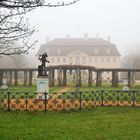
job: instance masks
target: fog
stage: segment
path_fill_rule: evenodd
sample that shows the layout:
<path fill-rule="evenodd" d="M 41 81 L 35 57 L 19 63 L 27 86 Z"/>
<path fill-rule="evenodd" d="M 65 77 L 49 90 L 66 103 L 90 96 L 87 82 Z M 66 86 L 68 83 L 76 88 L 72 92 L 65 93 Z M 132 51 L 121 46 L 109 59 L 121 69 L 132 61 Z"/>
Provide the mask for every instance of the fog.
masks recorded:
<path fill-rule="evenodd" d="M 40 44 L 44 43 L 48 35 L 51 40 L 55 38 L 66 37 L 64 36 L 69 35 L 72 37 L 83 37 L 83 33 L 87 33 L 89 37 L 96 37 L 98 33 L 98 36 L 106 40 L 109 35 L 111 38 L 111 42 L 117 45 L 117 47 L 121 53 L 123 55 L 128 52 L 135 48 L 139 47 L 140 42 L 139 38 L 140 34 L 140 1 L 138 0 L 82 0 L 77 3 L 73 5 L 64 7 L 52 8 L 39 8 L 28 14 L 28 17 L 31 24 L 35 26 L 38 30 L 34 36 L 34 39 L 38 39 L 39 41 L 37 45 L 38 46 L 36 50 L 38 49 Z"/>
<path fill-rule="evenodd" d="M 38 8 L 31 12 L 26 15 L 28 18 L 31 25 L 36 27 L 37 31 L 33 36 L 33 40 L 38 40 L 38 42 L 35 46 L 36 49 L 34 50 L 31 49 L 26 57 L 28 62 L 32 61 L 33 66 L 29 64 L 30 67 L 35 67 L 35 62 L 36 60 L 35 55 L 39 48 L 41 44 L 45 43 L 48 39 L 51 40 L 55 38 L 64 38 L 68 35 L 73 38 L 78 37 L 82 38 L 86 32 L 89 38 L 96 38 L 98 34 L 98 36 L 106 40 L 108 36 L 111 38 L 111 42 L 116 45 L 122 56 L 122 58 L 131 53 L 135 54 L 140 52 L 140 38 L 139 40 L 140 34 L 140 0 L 81 0 L 75 4 L 68 6 L 52 8 L 46 7 L 42 8 Z M 2 68 L 2 63 L 5 58 L 1 58 L 1 66 Z"/>

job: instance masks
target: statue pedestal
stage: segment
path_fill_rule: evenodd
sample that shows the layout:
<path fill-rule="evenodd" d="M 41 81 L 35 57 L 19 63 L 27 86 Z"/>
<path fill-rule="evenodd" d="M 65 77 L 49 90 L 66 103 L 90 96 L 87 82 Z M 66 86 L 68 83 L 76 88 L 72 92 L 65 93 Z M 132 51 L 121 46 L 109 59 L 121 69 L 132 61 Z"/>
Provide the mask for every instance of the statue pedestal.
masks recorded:
<path fill-rule="evenodd" d="M 38 76 L 37 79 L 37 93 L 38 91 L 37 99 L 44 99 L 45 98 L 44 93 L 49 93 L 49 80 L 48 76 Z M 47 98 L 48 98 L 48 97 L 47 96 Z"/>

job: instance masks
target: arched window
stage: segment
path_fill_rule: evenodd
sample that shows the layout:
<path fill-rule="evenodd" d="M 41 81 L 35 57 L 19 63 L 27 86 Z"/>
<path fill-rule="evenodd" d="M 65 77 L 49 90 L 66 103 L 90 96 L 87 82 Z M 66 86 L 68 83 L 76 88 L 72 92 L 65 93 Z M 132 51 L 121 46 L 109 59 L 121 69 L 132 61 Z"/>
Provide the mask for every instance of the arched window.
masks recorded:
<path fill-rule="evenodd" d="M 75 64 L 79 64 L 78 65 L 80 64 L 80 59 L 78 55 L 75 59 Z"/>

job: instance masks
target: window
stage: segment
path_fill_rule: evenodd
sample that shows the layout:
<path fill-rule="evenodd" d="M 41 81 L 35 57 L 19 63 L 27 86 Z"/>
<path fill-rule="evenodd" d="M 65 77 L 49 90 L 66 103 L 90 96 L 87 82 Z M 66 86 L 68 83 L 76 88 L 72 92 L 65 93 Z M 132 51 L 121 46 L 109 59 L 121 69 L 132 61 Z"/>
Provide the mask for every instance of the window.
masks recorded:
<path fill-rule="evenodd" d="M 104 58 L 101 58 L 101 62 L 104 63 Z"/>
<path fill-rule="evenodd" d="M 113 63 L 116 63 L 116 59 L 114 57 L 113 59 Z"/>
<path fill-rule="evenodd" d="M 75 64 L 80 64 L 80 58 L 77 56 L 75 59 Z"/>
<path fill-rule="evenodd" d="M 86 58 L 84 56 L 82 59 L 82 64 L 86 64 Z"/>
<path fill-rule="evenodd" d="M 60 62 L 60 58 L 57 58 L 57 62 Z"/>
<path fill-rule="evenodd" d="M 98 54 L 98 48 L 95 48 L 94 53 L 97 54 Z"/>
<path fill-rule="evenodd" d="M 92 58 L 89 58 L 89 63 L 92 63 Z"/>
<path fill-rule="evenodd" d="M 63 62 L 65 63 L 66 62 L 66 58 L 63 58 Z"/>
<path fill-rule="evenodd" d="M 95 63 L 98 62 L 98 58 L 95 58 Z"/>
<path fill-rule="evenodd" d="M 54 63 L 54 58 L 51 58 L 51 62 Z"/>
<path fill-rule="evenodd" d="M 107 60 L 108 64 L 110 61 L 110 59 L 108 57 Z"/>
<path fill-rule="evenodd" d="M 72 64 L 73 62 L 73 58 L 71 56 L 69 59 L 69 63 Z"/>

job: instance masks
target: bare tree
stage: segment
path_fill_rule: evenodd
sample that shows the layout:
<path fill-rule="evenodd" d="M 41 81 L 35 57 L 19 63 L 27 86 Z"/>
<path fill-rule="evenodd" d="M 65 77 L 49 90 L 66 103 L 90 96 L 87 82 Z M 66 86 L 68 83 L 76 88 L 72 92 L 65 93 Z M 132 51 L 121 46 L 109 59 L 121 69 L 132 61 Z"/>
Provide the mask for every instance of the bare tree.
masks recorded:
<path fill-rule="evenodd" d="M 69 2 L 64 1 L 52 0 L 0 0 L 0 56 L 3 55 L 11 55 L 25 53 L 37 42 L 35 41 L 30 44 L 29 42 L 31 37 L 35 31 L 35 27 L 31 27 L 31 26 L 29 23 L 27 18 L 25 18 L 25 14 L 38 7 L 52 7 L 67 6 L 75 3 L 80 0 L 72 0 Z M 20 47 L 15 47 L 15 42 L 19 41 L 22 42 L 22 46 Z"/>
<path fill-rule="evenodd" d="M 139 60 L 140 56 L 140 49 L 139 48 L 140 44 L 136 44 L 138 45 L 134 45 L 130 48 L 134 48 L 131 50 L 127 50 L 130 52 L 126 54 L 125 54 L 124 58 L 122 60 L 123 63 L 122 64 L 123 67 L 126 68 L 138 68 L 139 70 L 140 66 L 140 58 Z"/>
<path fill-rule="evenodd" d="M 139 69 L 140 69 L 140 58 L 139 60 L 140 56 L 139 49 L 138 50 L 139 46 L 138 44 L 138 48 L 135 49 L 125 56 L 123 59 L 122 67 L 126 68 Z M 135 79 L 140 80 L 140 74 L 138 72 L 134 72 L 136 73 L 132 73 L 135 75 Z M 132 47 L 135 48 L 135 46 Z M 125 74 L 124 76 L 126 76 Z"/>
<path fill-rule="evenodd" d="M 14 55 L 10 56 L 12 63 L 13 67 L 16 68 L 22 68 L 27 67 L 27 64 L 28 62 L 26 58 L 27 58 L 25 54 L 21 54 L 19 55 Z"/>

